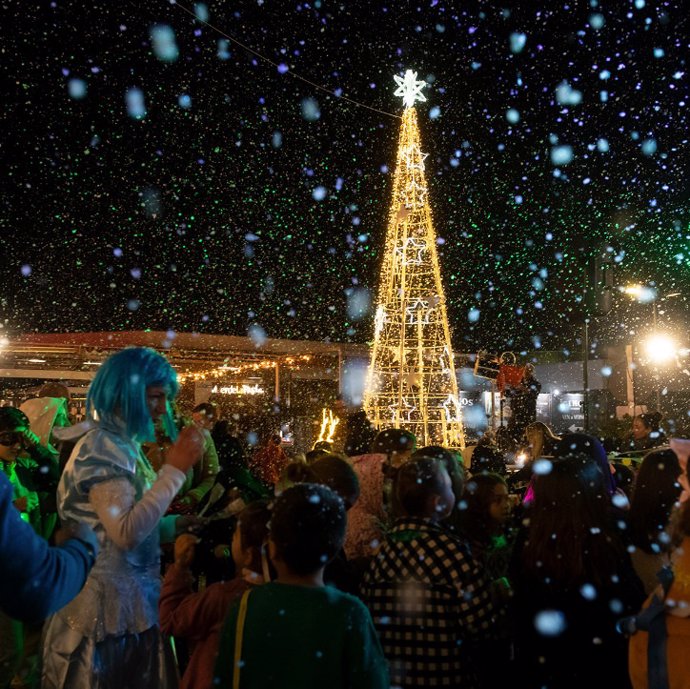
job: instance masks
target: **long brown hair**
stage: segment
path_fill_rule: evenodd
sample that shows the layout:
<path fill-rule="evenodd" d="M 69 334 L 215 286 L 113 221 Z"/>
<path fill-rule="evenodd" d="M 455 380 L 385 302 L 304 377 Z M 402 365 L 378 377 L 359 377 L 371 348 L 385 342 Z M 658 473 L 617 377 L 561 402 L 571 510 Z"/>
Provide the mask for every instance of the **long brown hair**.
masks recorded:
<path fill-rule="evenodd" d="M 668 550 L 670 545 L 664 533 L 673 509 L 682 491 L 682 487 L 678 481 L 682 471 L 676 452 L 669 449 L 654 450 L 645 456 L 636 475 L 628 518 L 628 524 L 633 544 L 648 553 Z"/>
<path fill-rule="evenodd" d="M 686 500 L 671 516 L 671 528 L 670 526 L 672 545 L 677 548 L 686 537 L 690 537 L 690 500 Z M 690 462 L 687 463 L 686 470 L 686 476 L 690 481 Z"/>
<path fill-rule="evenodd" d="M 249 569 L 258 573 L 262 573 L 262 549 L 267 541 L 268 537 L 271 514 L 268 501 L 264 500 L 258 500 L 248 504 L 239 514 L 237 525 L 240 535 L 241 549 L 246 550 L 251 549 L 252 557 Z"/>
<path fill-rule="evenodd" d="M 491 518 L 490 511 L 494 496 L 495 487 L 501 485 L 507 487 L 506 479 L 495 473 L 486 473 L 473 476 L 467 481 L 463 495 L 464 508 L 459 512 L 459 523 L 461 533 L 472 542 L 478 542 L 486 546 L 490 543 L 491 537 L 501 532 L 502 526 Z"/>
<path fill-rule="evenodd" d="M 601 471 L 596 463 L 583 454 L 553 461 L 550 473 L 535 476 L 534 500 L 530 509 L 527 539 L 522 554 L 522 565 L 527 572 L 543 581 L 550 581 L 558 585 L 570 586 L 587 582 L 596 585 L 610 584 L 612 575 L 618 570 L 619 563 L 625 552 L 619 537 L 609 522 L 608 507 L 610 503 Z"/>
<path fill-rule="evenodd" d="M 690 537 L 690 500 L 683 503 L 679 509 L 671 516 L 671 539 L 673 547 L 678 547 L 686 537 Z"/>
<path fill-rule="evenodd" d="M 556 436 L 550 428 L 542 422 L 535 422 L 528 425 L 525 429 L 525 437 L 531 446 L 531 453 L 532 459 L 536 459 L 542 456 L 547 439 L 550 440 L 552 445 L 561 440 L 560 436 Z"/>

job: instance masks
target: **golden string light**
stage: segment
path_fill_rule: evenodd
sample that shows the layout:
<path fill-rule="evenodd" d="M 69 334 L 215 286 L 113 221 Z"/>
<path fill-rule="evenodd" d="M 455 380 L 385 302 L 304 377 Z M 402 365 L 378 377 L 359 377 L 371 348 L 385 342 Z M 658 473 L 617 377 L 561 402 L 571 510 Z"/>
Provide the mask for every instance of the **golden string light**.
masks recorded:
<path fill-rule="evenodd" d="M 294 370 L 299 369 L 301 364 L 311 361 L 312 355 L 300 355 L 298 356 L 288 356 L 277 359 L 268 359 L 252 362 L 243 363 L 239 364 L 223 365 L 200 371 L 178 373 L 178 379 L 180 383 L 187 381 L 199 381 L 211 379 L 219 379 L 226 378 L 230 375 L 235 375 L 249 371 L 257 371 L 274 369 L 278 366 L 285 366 Z"/>
<path fill-rule="evenodd" d="M 340 421 L 340 419 L 334 415 L 332 410 L 323 407 L 322 412 L 322 419 L 319 434 L 316 442 L 324 441 L 329 443 L 333 443 L 336 428 Z"/>
<path fill-rule="evenodd" d="M 414 102 L 420 99 L 421 82 L 416 81 L 416 74 L 411 72 L 396 80 L 406 107 L 403 114 L 393 187 L 393 197 L 388 226 L 375 319 L 374 338 L 363 403 L 365 412 L 377 428 L 404 428 L 414 433 L 421 445 L 434 444 L 463 449 L 465 442 L 451 339 L 425 175 L 424 159 Z"/>

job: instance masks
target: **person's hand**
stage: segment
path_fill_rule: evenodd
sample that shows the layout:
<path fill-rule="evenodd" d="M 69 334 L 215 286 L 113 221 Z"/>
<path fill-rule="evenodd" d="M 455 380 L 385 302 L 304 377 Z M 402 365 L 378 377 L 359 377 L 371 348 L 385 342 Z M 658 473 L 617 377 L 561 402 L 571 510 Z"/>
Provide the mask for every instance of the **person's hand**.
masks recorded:
<path fill-rule="evenodd" d="M 229 515 L 235 515 L 240 513 L 247 505 L 241 497 L 237 498 L 228 504 L 225 509 L 224 512 Z"/>
<path fill-rule="evenodd" d="M 88 548 L 89 546 L 95 558 L 99 549 L 99 545 L 97 537 L 92 528 L 86 524 L 81 522 L 65 522 L 59 530 L 55 532 L 55 541 L 56 545 L 60 546 L 70 539 L 77 539 L 83 542 Z"/>
<path fill-rule="evenodd" d="M 17 430 L 22 436 L 25 442 L 26 446 L 30 447 L 41 444 L 40 438 L 27 427 L 23 427 Z"/>
<path fill-rule="evenodd" d="M 506 577 L 502 577 L 490 583 L 491 596 L 496 604 L 507 603 L 513 596 L 513 591 L 511 585 Z"/>
<path fill-rule="evenodd" d="M 226 494 L 227 498 L 231 501 L 242 498 L 242 494 L 241 490 L 237 487 L 233 487 L 228 489 Z"/>
<path fill-rule="evenodd" d="M 220 544 L 215 547 L 213 551 L 214 557 L 220 560 L 225 560 L 231 558 L 231 546 L 229 545 Z"/>
<path fill-rule="evenodd" d="M 179 568 L 188 569 L 191 565 L 194 559 L 195 551 L 195 545 L 199 540 L 196 536 L 186 533 L 181 535 L 175 540 L 174 549 L 174 555 L 175 563 Z"/>
<path fill-rule="evenodd" d="M 177 498 L 172 501 L 166 513 L 166 514 L 173 515 L 187 515 L 191 514 L 192 510 L 188 504 L 182 502 L 181 498 Z"/>
<path fill-rule="evenodd" d="M 197 534 L 203 527 L 206 521 L 194 515 L 183 515 L 185 516 L 180 516 L 176 519 L 175 526 L 176 535 L 193 534 Z"/>
<path fill-rule="evenodd" d="M 179 504 L 187 508 L 191 511 L 196 507 L 198 500 L 194 495 L 189 494 L 179 499 Z"/>
<path fill-rule="evenodd" d="M 204 450 L 204 437 L 200 430 L 193 426 L 187 426 L 181 430 L 176 442 L 170 447 L 166 455 L 165 463 L 174 467 L 185 473 L 195 465 L 202 457 Z"/>
<path fill-rule="evenodd" d="M 28 507 L 28 500 L 27 496 L 22 496 L 22 497 L 15 499 L 13 503 L 16 509 L 21 512 L 26 512 Z"/>

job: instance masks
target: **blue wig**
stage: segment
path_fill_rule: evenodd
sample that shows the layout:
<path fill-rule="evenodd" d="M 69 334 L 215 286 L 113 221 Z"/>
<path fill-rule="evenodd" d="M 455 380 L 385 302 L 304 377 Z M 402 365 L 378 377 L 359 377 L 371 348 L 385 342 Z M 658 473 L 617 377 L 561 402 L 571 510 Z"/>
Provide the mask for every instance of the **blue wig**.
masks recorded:
<path fill-rule="evenodd" d="M 97 373 L 89 389 L 86 403 L 88 416 L 93 417 L 95 412 L 99 421 L 110 423 L 124 423 L 127 435 L 139 442 L 154 441 L 155 437 L 154 425 L 147 405 L 146 389 L 151 386 L 161 386 L 167 390 L 168 403 L 162 420 L 166 432 L 173 441 L 177 434 L 169 403 L 176 395 L 178 391 L 177 374 L 165 357 L 150 348 L 129 347 L 110 356 L 103 364 Z"/>

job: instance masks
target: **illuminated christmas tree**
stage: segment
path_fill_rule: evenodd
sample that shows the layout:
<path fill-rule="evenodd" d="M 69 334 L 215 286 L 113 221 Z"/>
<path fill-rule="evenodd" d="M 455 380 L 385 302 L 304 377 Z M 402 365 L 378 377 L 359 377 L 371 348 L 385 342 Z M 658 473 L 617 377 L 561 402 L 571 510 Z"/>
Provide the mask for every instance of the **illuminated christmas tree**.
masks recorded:
<path fill-rule="evenodd" d="M 404 109 L 398 149 L 391 207 L 375 319 L 375 330 L 364 398 L 364 410 L 377 428 L 404 428 L 416 434 L 419 446 L 434 444 L 463 449 L 465 444 L 452 345 L 429 200 L 424 168 L 425 155 L 421 152 L 415 100 L 426 101 L 420 90 L 427 83 L 417 80 L 417 74 L 408 70 L 403 78 L 395 76 L 398 87 L 395 94 L 403 97 Z"/>

